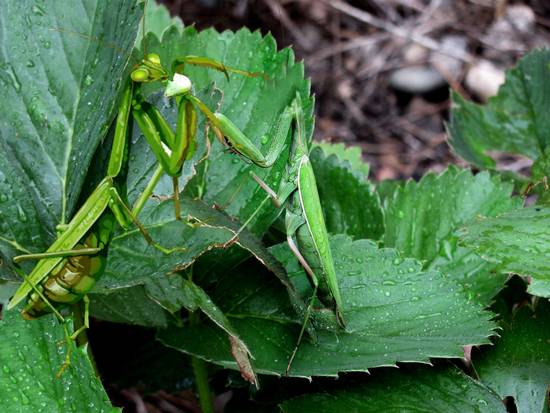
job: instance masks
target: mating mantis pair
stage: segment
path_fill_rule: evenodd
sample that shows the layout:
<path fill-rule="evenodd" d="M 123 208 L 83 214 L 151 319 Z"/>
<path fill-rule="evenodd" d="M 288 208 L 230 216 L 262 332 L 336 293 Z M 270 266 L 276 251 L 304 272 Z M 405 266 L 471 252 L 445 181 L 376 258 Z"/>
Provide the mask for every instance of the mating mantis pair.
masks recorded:
<path fill-rule="evenodd" d="M 8 308 L 12 308 L 30 294 L 30 298 L 23 312 L 29 319 L 53 310 L 61 318 L 56 306 L 77 302 L 89 292 L 103 269 L 105 251 L 116 223 L 126 228 L 135 223 L 149 244 L 165 253 L 172 253 L 178 250 L 163 247 L 152 239 L 137 217 L 163 173 L 170 175 L 174 183 L 175 216 L 180 219 L 178 178 L 184 162 L 194 153 L 197 119 L 197 110 L 203 113 L 221 142 L 243 157 L 261 167 L 270 167 L 277 158 L 293 125 L 293 152 L 288 168 L 290 180 L 282 184 L 276 197 L 272 191 L 271 197 L 279 203 L 286 202 L 287 239 L 290 247 L 305 268 L 314 287 L 314 293 L 307 308 L 299 340 L 301 340 L 318 290 L 321 294 L 320 300 L 335 310 L 339 322 L 343 327 L 342 304 L 312 168 L 309 162 L 307 142 L 303 138 L 304 119 L 299 95 L 280 115 L 268 153 L 265 157 L 244 134 L 224 115 L 213 112 L 193 94 L 191 80 L 178 72 L 182 65 L 189 64 L 210 67 L 225 73 L 232 72 L 253 77 L 257 74 L 230 68 L 210 59 L 191 56 L 177 59 L 174 65 L 177 69 L 173 80 L 168 81 L 168 73 L 161 65 L 158 55 L 150 54 L 131 72 L 132 81 L 124 92 L 117 119 L 113 145 L 107 169 L 107 174 L 55 241 L 45 253 L 19 256 L 13 260 L 17 263 L 26 260 L 39 260 L 35 267 L 25 280 L 10 302 Z M 130 210 L 114 183 L 121 172 L 127 147 L 127 132 L 131 113 L 155 155 L 159 164 L 148 185 Z M 146 102 L 139 90 L 139 84 L 154 81 L 166 82 L 165 96 L 176 99 L 178 111 L 175 133 L 155 107 Z M 88 325 L 86 316 L 84 325 L 71 336 L 75 337 Z M 296 345 L 289 363 L 289 368 L 298 348 Z"/>

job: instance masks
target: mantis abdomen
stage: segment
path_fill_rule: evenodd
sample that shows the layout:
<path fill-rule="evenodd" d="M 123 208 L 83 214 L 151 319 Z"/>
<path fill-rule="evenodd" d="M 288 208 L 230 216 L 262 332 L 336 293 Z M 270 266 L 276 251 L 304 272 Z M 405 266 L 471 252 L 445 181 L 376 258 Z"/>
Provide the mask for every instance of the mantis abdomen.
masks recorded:
<path fill-rule="evenodd" d="M 106 263 L 105 250 L 93 255 L 82 255 L 70 256 L 61 261 L 58 265 L 36 288 L 29 296 L 28 300 L 22 312 L 23 317 L 27 319 L 33 319 L 52 312 L 52 308 L 76 303 L 92 289 L 98 279 L 102 274 Z M 92 230 L 87 235 L 83 241 L 75 246 L 74 250 L 104 248 L 98 234 Z"/>
<path fill-rule="evenodd" d="M 309 266 L 312 273 L 310 279 L 313 283 L 317 283 L 317 290 L 320 301 L 328 307 L 334 309 L 339 323 L 344 326 L 344 321 L 342 311 L 342 301 L 339 289 L 328 235 L 319 197 L 314 173 L 308 155 L 303 155 L 299 162 L 298 175 L 298 191 L 294 192 L 291 202 L 291 208 L 295 208 L 295 213 L 300 214 L 304 222 L 296 231 L 296 238 L 299 251 Z"/>
<path fill-rule="evenodd" d="M 317 295 L 320 301 L 326 306 L 334 310 L 336 309 L 336 304 L 329 287 L 326 281 L 327 275 L 318 254 L 307 224 L 303 224 L 296 232 L 296 237 L 297 245 L 302 255 L 315 275 L 318 283 L 317 290 Z M 314 283 L 310 276 L 310 282 Z"/>

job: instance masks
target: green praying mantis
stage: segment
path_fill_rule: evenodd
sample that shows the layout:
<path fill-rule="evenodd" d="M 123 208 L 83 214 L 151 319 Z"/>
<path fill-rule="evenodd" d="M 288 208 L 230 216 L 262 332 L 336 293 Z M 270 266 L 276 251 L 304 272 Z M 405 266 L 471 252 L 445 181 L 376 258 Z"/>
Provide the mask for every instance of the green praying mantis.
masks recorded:
<path fill-rule="evenodd" d="M 115 132 L 106 175 L 55 241 L 44 253 L 20 255 L 13 259 L 16 264 L 28 260 L 39 260 L 28 277 L 18 270 L 24 281 L 9 303 L 7 308 L 12 309 L 28 296 L 31 296 L 23 310 L 24 317 L 33 318 L 52 311 L 63 320 L 56 307 L 77 302 L 89 292 L 103 269 L 103 261 L 99 255 L 105 252 L 116 223 L 125 229 L 134 223 L 149 243 L 167 255 L 182 248 L 167 249 L 154 241 L 137 217 L 164 172 L 173 177 L 174 185 L 175 216 L 180 219 L 178 178 L 184 161 L 190 157 L 195 149 L 195 139 L 197 119 L 197 109 L 205 115 L 221 142 L 257 165 L 267 167 L 274 163 L 287 135 L 284 127 L 277 129 L 272 140 L 271 150 L 266 157 L 251 142 L 226 116 L 213 112 L 192 93 L 192 84 L 189 78 L 179 72 L 186 63 L 223 71 L 226 75 L 230 72 L 256 77 L 258 74 L 230 68 L 212 59 L 193 56 L 181 57 L 174 62 L 175 70 L 174 78 L 168 82 L 168 73 L 161 65 L 157 54 L 149 54 L 131 72 L 131 81 L 124 91 L 117 118 Z M 130 113 L 135 120 L 150 146 L 158 161 L 158 166 L 150 181 L 132 209 L 127 206 L 114 183 L 122 169 L 127 148 L 127 138 Z M 156 108 L 144 100 L 139 89 L 140 84 L 158 81 L 166 83 L 165 96 L 176 99 L 178 107 L 177 123 L 175 133 Z M 73 336 L 78 335 L 88 324 L 86 319 L 84 325 Z M 105 213 L 108 208 L 112 213 Z"/>
<path fill-rule="evenodd" d="M 320 299 L 321 303 L 334 311 L 337 323 L 341 328 L 345 329 L 342 298 L 340 292 L 333 258 L 314 173 L 309 157 L 308 143 L 304 137 L 305 129 L 305 121 L 301 98 L 298 92 L 290 107 L 289 113 L 293 120 L 293 136 L 291 152 L 287 168 L 288 179 L 283 179 L 277 193 L 270 188 L 258 177 L 253 175 L 254 180 L 269 194 L 264 201 L 271 199 L 278 208 L 282 207 L 285 203 L 285 224 L 287 244 L 304 269 L 313 288 L 313 292 L 306 308 L 304 318 L 297 342 L 292 352 L 287 365 L 286 374 L 288 375 L 309 321 L 316 299 Z M 254 211 L 241 228 L 245 228 L 263 206 L 263 203 Z"/>

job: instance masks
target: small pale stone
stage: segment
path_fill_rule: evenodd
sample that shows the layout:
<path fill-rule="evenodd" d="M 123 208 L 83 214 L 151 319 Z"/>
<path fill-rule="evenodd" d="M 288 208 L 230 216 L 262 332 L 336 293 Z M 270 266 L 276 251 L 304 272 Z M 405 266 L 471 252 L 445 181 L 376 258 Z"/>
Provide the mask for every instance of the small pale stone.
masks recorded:
<path fill-rule="evenodd" d="M 403 52 L 403 57 L 406 63 L 411 64 L 419 64 L 424 62 L 428 59 L 429 53 L 427 49 L 415 43 L 412 43 L 407 46 Z"/>
<path fill-rule="evenodd" d="M 496 95 L 500 86 L 505 82 L 505 74 L 503 70 L 495 66 L 490 62 L 485 60 L 481 60 L 470 68 L 467 73 L 465 81 L 466 87 L 473 93 L 482 100 L 485 101 L 492 96 Z"/>
<path fill-rule="evenodd" d="M 496 20 L 490 27 L 483 39 L 484 43 L 490 46 L 486 53 L 486 57 L 493 58 L 493 54 L 505 52 L 522 52 L 526 50 L 531 46 L 530 43 L 535 33 L 535 14 L 531 8 L 525 5 L 519 4 L 508 6 L 505 15 Z"/>
<path fill-rule="evenodd" d="M 440 44 L 440 49 L 442 53 L 432 51 L 431 60 L 432 65 L 437 69 L 443 72 L 444 76 L 449 76 L 454 79 L 458 79 L 462 76 L 463 66 L 463 61 L 459 59 L 450 56 L 450 54 L 457 56 L 466 56 L 468 41 L 465 36 L 455 35 L 447 35 L 442 38 Z"/>
<path fill-rule="evenodd" d="M 425 66 L 412 66 L 399 69 L 393 72 L 389 81 L 392 87 L 397 90 L 413 94 L 423 94 L 445 85 L 446 81 L 436 69 Z"/>

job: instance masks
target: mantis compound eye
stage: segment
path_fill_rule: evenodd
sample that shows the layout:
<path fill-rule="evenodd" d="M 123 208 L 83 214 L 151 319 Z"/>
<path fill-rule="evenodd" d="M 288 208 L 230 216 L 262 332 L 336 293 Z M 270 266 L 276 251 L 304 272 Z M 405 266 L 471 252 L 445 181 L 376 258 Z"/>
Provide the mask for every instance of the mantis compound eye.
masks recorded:
<path fill-rule="evenodd" d="M 148 80 L 150 75 L 149 71 L 145 68 L 141 67 L 136 69 L 131 72 L 131 79 L 135 82 L 144 82 Z"/>
<path fill-rule="evenodd" d="M 191 80 L 186 76 L 181 74 L 175 73 L 173 79 L 167 82 L 165 93 L 165 97 L 172 97 L 180 95 L 187 93 L 191 90 L 192 86 Z"/>
<path fill-rule="evenodd" d="M 160 66 L 161 64 L 160 57 L 158 54 L 154 53 L 149 53 L 146 58 L 147 61 L 153 64 Z"/>

